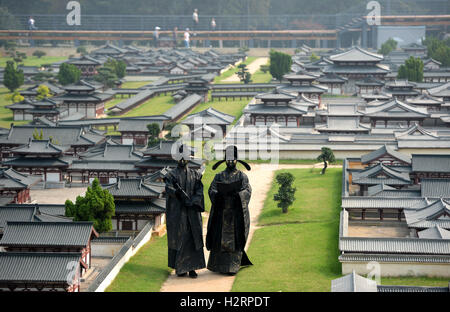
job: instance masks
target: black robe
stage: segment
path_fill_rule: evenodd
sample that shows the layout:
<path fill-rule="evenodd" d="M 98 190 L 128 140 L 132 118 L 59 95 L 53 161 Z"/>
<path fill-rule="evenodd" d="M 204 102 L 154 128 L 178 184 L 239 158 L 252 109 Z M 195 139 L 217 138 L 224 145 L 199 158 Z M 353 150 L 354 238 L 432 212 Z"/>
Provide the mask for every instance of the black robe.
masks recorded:
<path fill-rule="evenodd" d="M 168 248 L 168 266 L 175 269 L 177 274 L 181 274 L 186 273 L 192 270 L 197 270 L 206 267 L 205 262 L 203 249 L 202 222 L 202 218 L 201 214 L 204 210 L 204 204 L 203 185 L 201 181 L 201 175 L 198 171 L 187 168 L 184 170 L 178 167 L 169 172 L 166 178 L 166 217 Z M 174 181 L 181 187 L 191 199 L 187 202 L 176 196 L 176 187 Z"/>
<path fill-rule="evenodd" d="M 209 194 L 212 204 L 211 210 L 208 222 L 208 230 L 206 240 L 206 248 L 211 251 L 209 256 L 207 268 L 212 271 L 222 273 L 237 273 L 241 265 L 252 265 L 244 250 L 248 236 L 250 225 L 250 217 L 248 207 L 251 195 L 251 187 L 249 183 L 248 178 L 242 171 L 237 170 L 231 171 L 227 169 L 216 175 L 209 189 Z M 230 183 L 239 181 L 241 186 L 239 190 L 230 195 L 223 195 L 218 190 L 217 183 Z"/>

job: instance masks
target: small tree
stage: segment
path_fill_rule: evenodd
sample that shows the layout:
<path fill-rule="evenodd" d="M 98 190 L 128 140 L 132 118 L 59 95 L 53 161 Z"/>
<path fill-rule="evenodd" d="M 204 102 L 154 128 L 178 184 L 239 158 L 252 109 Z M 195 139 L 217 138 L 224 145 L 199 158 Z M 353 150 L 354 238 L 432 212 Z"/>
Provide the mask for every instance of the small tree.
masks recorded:
<path fill-rule="evenodd" d="M 162 140 L 159 138 L 160 130 L 159 124 L 155 123 L 152 123 L 148 125 L 147 126 L 149 133 L 148 146 L 152 146 L 160 142 Z"/>
<path fill-rule="evenodd" d="M 274 200 L 278 202 L 277 206 L 282 209 L 282 213 L 287 213 L 289 208 L 295 200 L 295 196 L 296 188 L 291 185 L 295 179 L 291 173 L 287 172 L 285 173 L 281 173 L 277 174 L 276 179 L 277 182 L 280 186 L 277 194 L 274 195 Z"/>
<path fill-rule="evenodd" d="M 247 67 L 245 64 L 241 64 L 238 66 L 239 70 L 237 73 L 236 73 L 242 83 L 247 84 L 251 82 L 251 75 L 248 71 Z"/>
<path fill-rule="evenodd" d="M 404 65 L 401 65 L 399 68 L 397 78 L 402 79 L 407 79 L 410 81 L 418 82 L 422 82 L 423 80 L 423 69 L 424 65 L 422 60 L 419 58 L 415 58 L 412 56 L 406 60 Z"/>
<path fill-rule="evenodd" d="M 125 62 L 121 60 L 109 59 L 104 65 L 104 67 L 108 67 L 118 78 L 123 78 L 126 74 L 126 66 L 127 66 Z"/>
<path fill-rule="evenodd" d="M 87 50 L 86 47 L 82 46 L 81 46 L 77 48 L 76 52 L 82 55 L 83 55 L 87 54 Z"/>
<path fill-rule="evenodd" d="M 7 61 L 7 63 L 4 72 L 4 80 L 3 84 L 12 92 L 13 92 L 21 86 L 24 82 L 24 75 L 22 70 L 18 69 L 13 61 Z"/>
<path fill-rule="evenodd" d="M 38 140 L 44 140 L 43 130 L 41 128 L 40 132 L 35 128 L 33 132 L 33 139 Z"/>
<path fill-rule="evenodd" d="M 81 74 L 81 72 L 75 65 L 71 64 L 64 63 L 60 65 L 60 67 L 58 75 L 58 79 L 61 85 L 66 85 L 76 83 L 80 80 Z"/>
<path fill-rule="evenodd" d="M 269 69 L 272 76 L 273 77 L 281 82 L 282 79 L 284 75 L 290 71 L 292 64 L 292 59 L 290 55 L 280 52 L 271 49 L 270 54 L 270 65 Z"/>
<path fill-rule="evenodd" d="M 327 162 L 333 163 L 334 161 L 335 163 L 335 157 L 333 152 L 330 148 L 324 147 L 323 148 L 322 146 L 321 153 L 317 158 L 318 161 L 323 161 L 324 165 L 324 167 L 322 170 L 321 174 L 325 174 L 325 172 L 327 168 Z"/>
<path fill-rule="evenodd" d="M 383 54 L 384 56 L 388 55 L 391 51 L 396 50 L 397 46 L 397 41 L 391 38 L 390 38 L 385 42 L 383 43 L 381 47 L 378 51 L 378 53 Z"/>
<path fill-rule="evenodd" d="M 106 232 L 112 230 L 112 223 L 111 219 L 115 214 L 115 205 L 113 196 L 106 190 L 102 189 L 98 180 L 99 179 L 94 179 L 92 186 L 88 187 L 84 197 L 78 196 L 75 203 L 70 200 L 65 201 L 65 216 L 71 217 L 76 221 L 93 221 L 95 230 L 100 233 Z"/>
<path fill-rule="evenodd" d="M 98 74 L 96 74 L 93 78 L 94 80 L 99 82 L 103 84 L 105 87 L 110 88 L 114 87 L 116 83 L 118 80 L 118 78 L 113 69 L 109 67 L 104 66 L 98 69 Z"/>
<path fill-rule="evenodd" d="M 310 57 L 310 61 L 313 62 L 314 62 L 320 59 L 320 57 L 318 57 L 313 51 Z"/>
<path fill-rule="evenodd" d="M 45 85 L 40 85 L 37 90 L 38 95 L 36 97 L 37 100 L 41 100 L 50 97 L 50 93 L 49 88 Z"/>
<path fill-rule="evenodd" d="M 45 52 L 40 50 L 35 50 L 37 51 L 34 51 L 32 55 L 36 57 L 40 58 L 46 55 L 46 53 Z"/>

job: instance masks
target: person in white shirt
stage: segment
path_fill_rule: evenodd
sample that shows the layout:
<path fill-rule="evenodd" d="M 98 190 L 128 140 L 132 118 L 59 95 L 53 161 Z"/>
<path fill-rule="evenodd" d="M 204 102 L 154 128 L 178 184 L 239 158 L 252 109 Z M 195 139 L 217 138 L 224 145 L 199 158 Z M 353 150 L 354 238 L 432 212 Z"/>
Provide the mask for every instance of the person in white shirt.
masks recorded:
<path fill-rule="evenodd" d="M 189 28 L 186 28 L 186 31 L 184 33 L 184 43 L 186 48 L 189 48 L 190 47 L 189 42 L 190 44 L 190 37 Z"/>
<path fill-rule="evenodd" d="M 197 28 L 199 21 L 198 13 L 198 9 L 194 9 L 193 16 L 192 14 L 193 22 L 193 30 L 195 31 Z"/>
<path fill-rule="evenodd" d="M 28 22 L 29 31 L 30 30 L 37 30 L 37 27 L 35 25 L 35 19 L 34 21 L 33 17 L 30 16 Z"/>

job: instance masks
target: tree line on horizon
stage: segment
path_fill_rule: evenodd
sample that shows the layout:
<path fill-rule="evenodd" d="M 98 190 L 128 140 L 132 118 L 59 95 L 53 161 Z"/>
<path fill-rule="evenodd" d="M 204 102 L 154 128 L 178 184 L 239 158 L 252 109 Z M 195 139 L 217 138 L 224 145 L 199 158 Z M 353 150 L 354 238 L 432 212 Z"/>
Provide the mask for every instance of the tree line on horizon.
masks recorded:
<path fill-rule="evenodd" d="M 191 15 L 195 7 L 199 9 L 199 18 L 203 15 L 213 16 L 228 15 L 244 15 L 248 12 L 252 15 L 287 15 L 332 14 L 354 10 L 365 12 L 366 0 L 321 0 L 312 2 L 308 0 L 220 0 L 213 1 L 209 0 L 186 0 L 182 1 L 172 0 L 161 1 L 153 0 L 134 0 L 130 1 L 116 0 L 78 0 L 82 8 L 82 14 L 116 14 L 121 15 L 125 14 L 146 15 Z M 16 15 L 49 14 L 63 14 L 67 13 L 66 6 L 68 1 L 42 0 L 25 1 L 9 0 L 0 0 L 0 7 L 4 7 L 10 12 Z M 396 5 L 393 11 L 398 7 L 403 12 L 410 12 L 423 13 L 427 11 L 427 2 L 416 2 L 408 0 L 395 0 Z M 383 1 L 380 2 L 383 10 Z"/>

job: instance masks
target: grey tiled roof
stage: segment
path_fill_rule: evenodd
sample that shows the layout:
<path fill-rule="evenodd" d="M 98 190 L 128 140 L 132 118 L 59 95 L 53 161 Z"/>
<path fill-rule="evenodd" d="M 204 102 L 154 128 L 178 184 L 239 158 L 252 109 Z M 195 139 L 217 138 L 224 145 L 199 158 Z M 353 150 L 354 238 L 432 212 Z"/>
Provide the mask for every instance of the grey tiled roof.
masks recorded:
<path fill-rule="evenodd" d="M 50 140 L 30 140 L 28 144 L 11 149 L 10 151 L 14 153 L 27 154 L 61 154 L 68 151 L 70 147 L 66 146 L 61 146 L 53 144 Z"/>
<path fill-rule="evenodd" d="M 150 98 L 155 94 L 155 90 L 143 90 L 134 96 L 121 102 L 117 104 L 113 107 L 110 109 L 118 108 L 116 109 L 123 110 L 127 110 L 133 107 L 139 103 L 144 101 Z"/>
<path fill-rule="evenodd" d="M 119 132 L 142 132 L 146 134 L 149 132 L 147 126 L 153 123 L 157 123 L 162 130 L 162 123 L 168 119 L 166 116 L 148 116 L 150 117 L 132 118 L 124 118 L 120 119 L 118 129 Z"/>
<path fill-rule="evenodd" d="M 437 263 L 450 264 L 450 256 L 446 255 L 416 255 L 394 254 L 375 254 L 353 253 L 344 253 L 339 256 L 339 262 L 367 262 L 374 261 L 378 262 L 401 263 Z"/>
<path fill-rule="evenodd" d="M 17 282 L 21 283 L 32 282 L 54 282 L 67 283 L 67 277 L 69 272 L 67 267 L 69 263 L 73 262 L 78 263 L 81 257 L 81 253 L 32 253 L 0 252 L 0 282 Z"/>
<path fill-rule="evenodd" d="M 130 202 L 125 202 L 119 201 L 115 203 L 116 209 L 116 214 L 133 213 L 145 213 L 156 214 L 165 213 L 165 203 L 166 203 L 165 199 L 156 199 L 149 202 L 136 202 L 138 201 Z"/>
<path fill-rule="evenodd" d="M 384 145 L 384 146 L 370 153 L 362 155 L 361 158 L 361 162 L 364 164 L 368 163 L 385 155 L 388 155 L 408 164 L 411 164 L 411 158 L 409 155 L 398 152 L 393 150 L 390 146 Z"/>
<path fill-rule="evenodd" d="M 395 208 L 399 209 L 410 208 L 420 208 L 424 207 L 428 205 L 427 201 L 423 198 L 409 198 L 411 197 L 403 198 L 392 198 L 370 197 L 365 197 L 354 196 L 342 198 L 342 208 L 348 209 L 357 208 Z"/>
<path fill-rule="evenodd" d="M 35 213 L 35 207 L 33 206 L 21 207 L 16 207 L 0 206 L 0 228 L 4 228 L 6 226 L 6 222 L 9 221 L 32 221 Z"/>
<path fill-rule="evenodd" d="M 183 120 L 182 124 L 193 124 L 198 123 L 210 125 L 229 125 L 234 121 L 235 117 L 221 112 L 210 107 L 209 108 L 200 112 L 187 116 L 187 118 Z"/>
<path fill-rule="evenodd" d="M 412 154 L 412 168 L 414 172 L 427 172 L 446 173 L 450 173 L 450 155 L 445 155 L 431 154 L 427 155 L 423 154 Z"/>
<path fill-rule="evenodd" d="M 68 246 L 79 247 L 85 247 L 92 235 L 97 235 L 93 227 L 93 222 L 7 222 L 3 237 L 0 243 L 1 246 L 27 246 L 32 247 L 47 246 L 64 247 Z"/>
<path fill-rule="evenodd" d="M 127 179 L 119 178 L 117 182 L 113 184 L 104 186 L 104 189 L 106 189 L 115 197 L 141 197 L 156 198 L 160 197 L 165 188 L 164 184 L 156 182 L 146 182 L 141 178 L 129 178 Z"/>
<path fill-rule="evenodd" d="M 450 231 L 444 229 L 438 226 L 434 226 L 436 227 L 429 228 L 425 230 L 419 231 L 418 234 L 419 238 L 438 239 L 450 239 Z M 450 264 L 450 259 L 449 262 Z"/>
<path fill-rule="evenodd" d="M 377 64 L 373 66 L 357 66 L 339 65 L 333 64 L 335 65 L 331 65 L 324 67 L 323 72 L 325 73 L 329 73 L 333 72 L 339 75 L 344 74 L 356 74 L 375 75 L 373 74 L 383 75 L 389 73 L 389 68 L 380 64 Z"/>
<path fill-rule="evenodd" d="M 443 85 L 428 89 L 428 93 L 433 96 L 438 97 L 449 97 L 450 95 L 450 82 L 448 82 L 444 84 Z"/>
<path fill-rule="evenodd" d="M 316 80 L 320 83 L 345 83 L 348 79 L 344 77 L 342 77 L 334 73 L 328 73 Z"/>
<path fill-rule="evenodd" d="M 48 158 L 34 157 L 20 157 L 5 161 L 1 163 L 6 166 L 21 167 L 38 167 L 36 166 L 43 167 L 67 167 L 72 162 L 66 158 L 60 158 L 52 157 Z"/>
<path fill-rule="evenodd" d="M 378 238 L 356 237 L 341 237 L 339 240 L 339 248 L 342 252 L 349 253 L 378 253 L 401 254 L 413 254 L 450 255 L 450 240 L 421 239 L 419 238 Z"/>
<path fill-rule="evenodd" d="M 68 171 L 88 170 L 93 171 L 112 171 L 116 172 L 119 171 L 136 172 L 140 170 L 134 166 L 136 162 L 128 163 L 130 162 L 114 161 L 103 161 L 99 160 L 95 161 L 89 160 L 85 160 L 79 161 L 75 160 L 68 169 Z"/>
<path fill-rule="evenodd" d="M 376 281 L 363 277 L 357 274 L 353 271 L 352 273 L 347 275 L 340 278 L 335 279 L 331 281 L 331 292 L 377 292 L 377 285 Z"/>
<path fill-rule="evenodd" d="M 39 177 L 33 176 L 18 172 L 13 169 L 0 169 L 0 190 L 15 189 L 27 188 L 35 184 L 41 180 Z"/>
<path fill-rule="evenodd" d="M 426 108 L 422 108 L 413 106 L 402 102 L 396 99 L 388 102 L 377 106 L 367 106 L 365 112 L 365 116 L 374 117 L 396 118 L 405 117 L 410 117 L 408 118 L 416 117 L 423 118 L 429 116 L 429 114 Z"/>
<path fill-rule="evenodd" d="M 421 94 L 414 98 L 407 99 L 406 102 L 410 104 L 414 104 L 419 105 L 417 104 L 424 105 L 434 105 L 443 104 L 443 101 L 438 98 L 432 96 L 427 94 Z"/>
<path fill-rule="evenodd" d="M 449 227 L 444 225 L 439 221 L 442 221 L 450 223 L 450 219 L 444 217 L 446 216 L 450 216 L 450 202 L 441 198 L 437 200 L 422 208 L 415 210 L 405 210 L 404 212 L 406 221 L 409 227 L 420 227 L 418 224 L 423 221 L 427 221 L 427 223 L 432 224 L 438 225 L 442 227 L 447 229 Z"/>
<path fill-rule="evenodd" d="M 172 120 L 174 120 L 180 117 L 182 117 L 180 116 L 196 106 L 201 101 L 202 97 L 199 95 L 194 93 L 188 96 L 178 103 L 174 105 L 162 115 L 169 117 Z"/>
<path fill-rule="evenodd" d="M 30 138 L 33 138 L 33 133 L 36 128 L 40 134 L 41 128 L 45 140 L 51 136 L 54 139 L 61 145 L 68 145 L 72 146 L 81 145 L 94 145 L 104 140 L 105 138 L 97 134 L 91 133 L 91 131 L 83 129 L 81 126 L 69 126 L 57 127 L 40 125 L 38 126 L 25 125 L 23 126 L 14 126 L 10 128 L 8 135 L 0 137 L 0 144 L 12 144 L 19 145 L 28 143 Z"/>
<path fill-rule="evenodd" d="M 378 54 L 369 52 L 358 47 L 354 47 L 354 48 L 342 53 L 330 56 L 330 60 L 334 62 L 334 61 L 345 62 L 378 62 L 382 60 L 383 60 L 383 55 Z"/>
<path fill-rule="evenodd" d="M 394 286 L 388 285 L 379 285 L 377 286 L 378 292 L 405 292 L 409 293 L 416 292 L 449 292 L 449 287 L 438 287 L 416 286 L 400 286 L 392 285 Z"/>
<path fill-rule="evenodd" d="M 379 164 L 368 168 L 359 172 L 354 172 L 352 176 L 352 183 L 357 184 L 374 184 L 397 185 L 407 185 L 412 184 L 411 180 L 408 173 L 402 172 L 397 170 L 392 167 L 388 167 L 380 163 Z M 387 177 L 379 177 L 380 173 Z"/>
<path fill-rule="evenodd" d="M 307 114 L 308 108 L 309 107 L 292 104 L 283 106 L 279 105 L 277 106 L 273 105 L 255 104 L 250 104 L 244 111 L 245 113 L 256 114 L 284 115 L 288 114 L 289 115 L 303 115 Z"/>
<path fill-rule="evenodd" d="M 79 156 L 83 159 L 90 161 L 113 161 L 134 162 L 138 161 L 142 159 L 142 153 L 135 150 L 134 145 L 114 145 L 107 143 L 98 148 L 94 147 L 89 150 L 85 153 Z"/>
<path fill-rule="evenodd" d="M 439 198 L 441 197 L 446 198 L 450 198 L 450 179 L 421 179 L 420 184 L 421 182 L 421 195 L 422 197 L 433 198 Z"/>
<path fill-rule="evenodd" d="M 65 214 L 65 205 L 63 204 L 10 204 L 5 207 L 17 207 L 21 208 L 22 207 L 26 208 L 33 207 L 31 208 L 37 207 L 39 211 L 40 212 L 48 215 L 59 216 L 64 216 Z M 15 220 L 10 220 L 13 221 L 17 221 Z M 19 221 L 21 220 L 16 220 Z"/>

